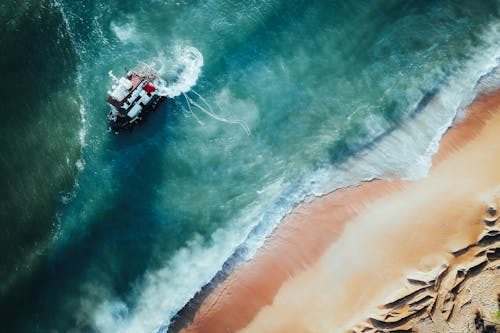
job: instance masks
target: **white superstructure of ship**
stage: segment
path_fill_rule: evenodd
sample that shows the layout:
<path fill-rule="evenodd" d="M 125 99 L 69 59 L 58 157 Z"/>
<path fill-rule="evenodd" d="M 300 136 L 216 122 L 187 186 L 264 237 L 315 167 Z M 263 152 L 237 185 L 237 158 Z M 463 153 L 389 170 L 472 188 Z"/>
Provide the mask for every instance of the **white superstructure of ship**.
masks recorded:
<path fill-rule="evenodd" d="M 153 69 L 146 67 L 136 71 L 134 70 L 128 71 L 124 77 L 117 78 L 110 70 L 109 75 L 114 82 L 111 89 L 108 93 L 107 101 L 111 108 L 108 116 L 109 126 L 112 131 L 117 132 L 121 130 L 130 129 L 136 124 L 140 123 L 144 118 L 148 112 L 156 109 L 160 101 L 166 97 L 160 94 L 162 81 Z"/>

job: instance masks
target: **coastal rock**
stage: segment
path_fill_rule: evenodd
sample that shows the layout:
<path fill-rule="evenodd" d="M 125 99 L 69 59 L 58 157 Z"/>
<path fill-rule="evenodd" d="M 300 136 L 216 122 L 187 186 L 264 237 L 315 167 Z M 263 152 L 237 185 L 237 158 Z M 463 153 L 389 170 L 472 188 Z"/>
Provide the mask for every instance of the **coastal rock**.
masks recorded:
<path fill-rule="evenodd" d="M 351 332 L 441 332 L 450 330 L 459 332 L 464 327 L 474 327 L 474 314 L 477 309 L 472 305 L 479 303 L 477 297 L 485 297 L 476 290 L 488 290 L 493 288 L 495 293 L 500 294 L 500 231 L 496 225 L 487 225 L 479 237 L 477 242 L 451 252 L 453 256 L 449 263 L 444 263 L 427 272 L 412 272 L 407 275 L 405 288 L 392 295 L 383 306 L 379 307 L 378 313 L 370 316 L 367 322 L 357 325 Z M 496 207 L 490 207 L 487 211 L 491 221 L 498 219 Z M 491 308 L 497 301 L 494 294 L 490 299 L 483 300 L 482 304 L 488 304 Z"/>

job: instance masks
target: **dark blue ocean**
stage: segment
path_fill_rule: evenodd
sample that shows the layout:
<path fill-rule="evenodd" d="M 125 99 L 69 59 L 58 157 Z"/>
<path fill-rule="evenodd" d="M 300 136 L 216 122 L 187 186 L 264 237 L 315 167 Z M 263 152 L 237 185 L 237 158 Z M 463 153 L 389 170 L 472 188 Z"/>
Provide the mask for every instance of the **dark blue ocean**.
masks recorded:
<path fill-rule="evenodd" d="M 223 268 L 229 271 L 252 257 L 284 215 L 299 202 L 375 177 L 414 179 L 425 176 L 441 136 L 477 95 L 499 87 L 496 72 L 500 55 L 500 3 L 496 1 L 295 1 L 273 0 L 256 1 L 116 0 L 47 0 L 27 1 L 5 0 L 0 3 L 0 68 L 3 78 L 0 99 L 0 331 L 11 332 L 153 332 L 166 329 L 176 313 Z M 120 74 L 142 62 L 155 67 L 169 84 L 178 84 L 192 101 L 229 120 L 240 120 L 249 127 L 249 134 L 238 124 L 220 122 L 195 108 L 190 109 L 183 95 L 168 99 L 142 126 L 118 135 L 108 131 L 106 95 L 112 83 L 107 71 Z M 183 57 L 187 49 L 199 52 L 200 58 L 191 63 Z"/>

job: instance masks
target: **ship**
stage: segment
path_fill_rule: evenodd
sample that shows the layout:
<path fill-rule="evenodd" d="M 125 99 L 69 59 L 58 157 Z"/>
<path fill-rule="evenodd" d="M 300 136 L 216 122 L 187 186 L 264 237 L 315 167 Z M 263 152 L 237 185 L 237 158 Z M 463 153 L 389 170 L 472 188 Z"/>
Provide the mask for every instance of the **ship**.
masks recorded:
<path fill-rule="evenodd" d="M 113 81 L 112 89 L 108 92 L 107 102 L 111 108 L 108 114 L 109 129 L 115 133 L 125 130 L 131 130 L 135 125 L 140 124 L 149 113 L 157 108 L 160 102 L 167 98 L 162 93 L 161 85 L 162 81 L 153 69 L 146 67 L 138 70 L 126 70 L 126 75 L 119 78 L 114 75 L 111 70 L 108 74 Z"/>

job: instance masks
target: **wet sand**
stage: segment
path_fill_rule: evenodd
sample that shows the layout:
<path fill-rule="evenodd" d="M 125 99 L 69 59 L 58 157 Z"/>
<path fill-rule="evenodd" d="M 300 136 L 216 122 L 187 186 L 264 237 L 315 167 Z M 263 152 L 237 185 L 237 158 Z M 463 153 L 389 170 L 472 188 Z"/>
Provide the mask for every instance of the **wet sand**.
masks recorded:
<path fill-rule="evenodd" d="M 500 182 L 500 92 L 479 98 L 469 109 L 465 119 L 448 131 L 441 142 L 439 151 L 433 159 L 433 166 L 428 177 L 418 182 L 387 181 L 377 180 L 340 190 L 297 207 L 280 224 L 254 259 L 235 271 L 207 297 L 198 310 L 193 321 L 182 332 L 230 332 L 241 330 L 248 332 L 344 332 L 373 317 L 377 309 L 405 291 L 407 276 L 413 272 L 426 272 L 458 260 L 451 253 L 475 243 L 485 227 L 483 217 L 489 204 L 496 203 Z"/>

